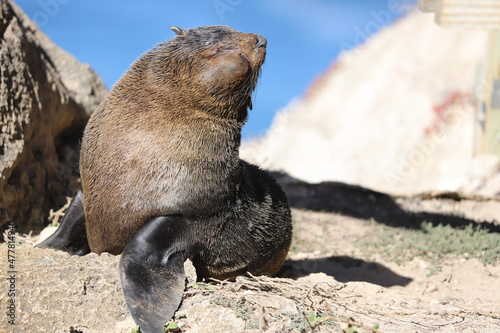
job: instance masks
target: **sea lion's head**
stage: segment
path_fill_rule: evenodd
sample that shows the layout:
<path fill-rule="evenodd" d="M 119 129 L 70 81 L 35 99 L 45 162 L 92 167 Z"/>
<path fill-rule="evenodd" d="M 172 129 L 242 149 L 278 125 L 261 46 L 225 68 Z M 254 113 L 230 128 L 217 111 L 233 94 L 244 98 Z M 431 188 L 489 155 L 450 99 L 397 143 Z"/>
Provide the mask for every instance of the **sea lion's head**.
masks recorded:
<path fill-rule="evenodd" d="M 156 62 L 155 69 L 162 83 L 169 86 L 169 90 L 173 89 L 178 91 L 179 102 L 185 105 L 191 110 L 201 111 L 219 117 L 244 121 L 247 115 L 247 109 L 252 107 L 251 95 L 255 88 L 262 65 L 265 59 L 267 41 L 263 36 L 255 34 L 239 32 L 229 27 L 223 26 L 209 26 L 186 30 L 176 27 L 170 27 L 176 34 L 175 38 L 157 46 L 152 53 Z"/>

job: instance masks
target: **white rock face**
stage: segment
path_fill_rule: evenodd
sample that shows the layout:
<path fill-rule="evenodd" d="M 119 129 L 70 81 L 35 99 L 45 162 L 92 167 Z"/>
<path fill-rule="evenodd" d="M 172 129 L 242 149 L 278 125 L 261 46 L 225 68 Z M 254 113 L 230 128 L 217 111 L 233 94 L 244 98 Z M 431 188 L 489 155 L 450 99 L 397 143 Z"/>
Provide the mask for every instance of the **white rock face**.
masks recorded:
<path fill-rule="evenodd" d="M 473 160 L 475 94 L 478 71 L 486 55 L 488 36 L 487 32 L 475 30 L 445 29 L 435 24 L 433 16 L 415 11 L 379 33 L 362 46 L 341 55 L 331 68 L 314 84 L 305 96 L 293 102 L 279 114 L 268 133 L 262 139 L 243 143 L 241 157 L 268 169 L 284 171 L 292 176 L 309 182 L 336 181 L 351 183 L 390 193 L 411 193 L 433 190 L 458 190 L 470 185 L 471 168 L 476 164 Z"/>

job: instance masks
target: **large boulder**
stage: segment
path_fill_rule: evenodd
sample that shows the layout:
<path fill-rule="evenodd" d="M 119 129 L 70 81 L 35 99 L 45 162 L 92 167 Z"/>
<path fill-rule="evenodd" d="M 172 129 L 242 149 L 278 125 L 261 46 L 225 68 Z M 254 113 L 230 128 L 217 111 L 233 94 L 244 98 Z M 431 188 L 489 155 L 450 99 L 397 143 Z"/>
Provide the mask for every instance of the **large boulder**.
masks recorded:
<path fill-rule="evenodd" d="M 486 88 L 478 75 L 478 70 L 486 57 L 488 33 L 480 30 L 446 29 L 437 25 L 431 15 L 412 10 L 408 15 L 381 31 L 361 45 L 342 54 L 324 74 L 315 81 L 305 95 L 292 103 L 278 115 L 265 137 L 257 141 L 243 143 L 242 157 L 265 168 L 283 171 L 296 178 L 309 182 L 337 181 L 355 184 L 384 192 L 404 194 L 413 194 L 425 191 L 462 191 L 494 195 L 500 188 L 500 181 L 485 192 L 478 191 L 493 179 L 490 175 L 497 172 L 500 180 L 500 165 L 494 156 L 474 156 L 474 138 L 475 96 Z M 365 29 L 377 21 L 367 22 Z"/>
<path fill-rule="evenodd" d="M 91 113 L 107 94 L 106 86 L 95 72 L 88 65 L 79 63 L 75 58 L 55 45 L 15 4 L 8 0 L 0 0 L 0 114 L 0 218 L 0 222 L 16 221 L 18 232 L 40 231 L 43 227 L 50 208 L 57 207 L 65 202 L 65 196 L 70 194 L 78 184 L 78 141 L 81 137 L 83 129 Z"/>

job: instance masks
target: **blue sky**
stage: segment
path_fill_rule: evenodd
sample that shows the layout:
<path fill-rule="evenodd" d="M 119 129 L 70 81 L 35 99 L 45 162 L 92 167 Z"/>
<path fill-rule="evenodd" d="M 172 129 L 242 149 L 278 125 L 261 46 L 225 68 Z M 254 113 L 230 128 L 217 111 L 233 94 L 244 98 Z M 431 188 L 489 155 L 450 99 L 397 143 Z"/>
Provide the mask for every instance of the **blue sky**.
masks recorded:
<path fill-rule="evenodd" d="M 408 10 L 408 4 L 415 4 L 416 0 L 222 0 L 201 1 L 139 0 L 14 0 L 41 28 L 57 44 L 72 54 L 82 62 L 90 64 L 101 76 L 109 89 L 139 56 L 158 43 L 173 37 L 173 33 L 168 29 L 171 25 L 187 28 L 206 25 L 227 25 L 241 31 L 261 34 L 268 39 L 267 56 L 249 120 L 243 131 L 243 139 L 262 135 L 270 125 L 275 114 L 294 98 L 300 96 L 314 79 L 329 67 L 341 50 L 354 47 L 384 26 L 397 19 Z"/>

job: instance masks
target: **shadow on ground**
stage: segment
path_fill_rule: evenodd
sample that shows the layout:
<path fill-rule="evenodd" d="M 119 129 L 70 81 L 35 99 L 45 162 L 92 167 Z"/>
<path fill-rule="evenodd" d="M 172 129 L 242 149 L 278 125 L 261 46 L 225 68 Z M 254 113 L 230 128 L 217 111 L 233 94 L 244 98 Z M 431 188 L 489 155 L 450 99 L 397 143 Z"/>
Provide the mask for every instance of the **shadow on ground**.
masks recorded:
<path fill-rule="evenodd" d="M 413 279 L 399 275 L 388 268 L 378 263 L 366 261 L 359 259 L 352 258 L 348 256 L 331 256 L 331 257 L 297 260 L 287 260 L 279 274 L 280 277 L 296 279 L 314 273 L 324 273 L 335 278 L 336 280 L 343 283 L 356 281 L 367 282 L 385 287 L 398 286 L 407 286 Z"/>
<path fill-rule="evenodd" d="M 460 216 L 433 212 L 413 212 L 402 209 L 392 196 L 358 186 L 337 182 L 324 182 L 317 184 L 310 184 L 293 178 L 285 174 L 272 173 L 287 194 L 291 207 L 310 210 L 330 212 L 367 220 L 373 219 L 377 222 L 394 227 L 401 227 L 419 229 L 424 221 L 437 225 L 447 225 L 457 228 L 462 228 L 469 225 L 480 226 L 490 232 L 500 232 L 500 225 L 487 221 L 477 221 Z M 451 195 L 447 198 L 457 200 L 461 199 Z"/>

